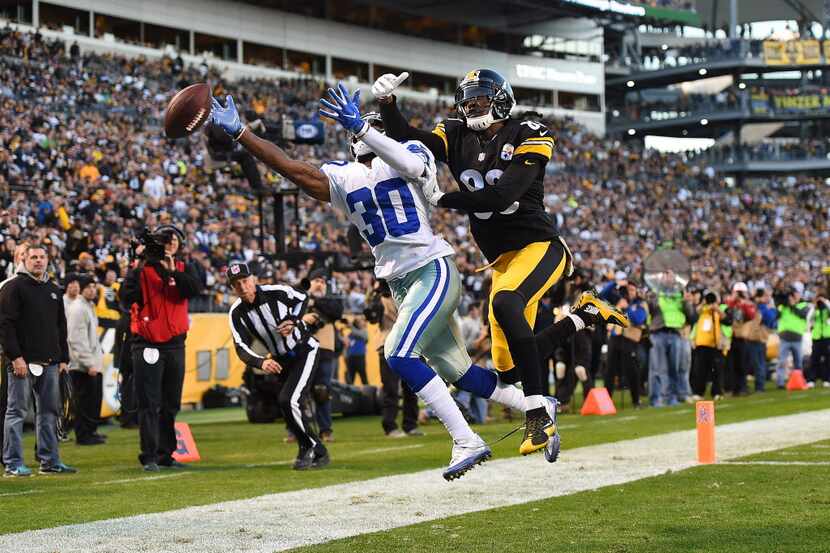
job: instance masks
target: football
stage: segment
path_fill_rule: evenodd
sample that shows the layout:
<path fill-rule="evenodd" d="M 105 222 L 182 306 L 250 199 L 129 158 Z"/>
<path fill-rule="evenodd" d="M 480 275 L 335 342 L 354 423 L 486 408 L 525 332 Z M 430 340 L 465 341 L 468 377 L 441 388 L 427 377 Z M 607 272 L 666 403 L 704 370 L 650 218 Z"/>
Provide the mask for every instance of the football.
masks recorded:
<path fill-rule="evenodd" d="M 209 117 L 211 109 L 211 87 L 206 83 L 196 83 L 185 88 L 177 93 L 171 100 L 166 109 L 164 124 L 166 137 L 171 138 L 181 138 L 191 134 L 200 128 Z"/>

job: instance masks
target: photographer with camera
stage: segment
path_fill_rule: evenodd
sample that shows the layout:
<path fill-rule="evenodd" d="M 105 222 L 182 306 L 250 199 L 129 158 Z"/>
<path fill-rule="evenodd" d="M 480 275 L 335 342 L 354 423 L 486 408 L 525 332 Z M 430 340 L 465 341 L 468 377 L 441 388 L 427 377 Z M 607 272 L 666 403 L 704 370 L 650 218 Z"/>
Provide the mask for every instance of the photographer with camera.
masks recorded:
<path fill-rule="evenodd" d="M 710 290 L 706 290 L 703 295 L 703 301 L 697 306 L 698 318 L 693 331 L 692 342 L 694 346 L 693 364 L 690 381 L 694 399 L 699 400 L 705 397 L 707 382 L 711 381 L 711 392 L 713 400 L 720 400 L 723 396 L 724 376 L 723 372 L 725 360 L 723 351 L 727 348 L 722 326 L 731 322 L 726 314 L 719 307 L 717 294 Z"/>
<path fill-rule="evenodd" d="M 176 259 L 185 235 L 176 227 L 164 225 L 152 232 L 144 231 L 134 252 L 141 258 L 136 266 L 127 276 L 121 289 L 121 303 L 130 310 L 131 347 L 135 391 L 138 402 L 141 453 L 139 459 L 145 471 L 156 472 L 160 467 L 179 468 L 183 466 L 171 457 L 177 446 L 174 424 L 176 416 L 180 408 L 185 368 L 185 339 L 189 329 L 188 300 L 198 295 L 201 287 L 194 268 Z"/>
<path fill-rule="evenodd" d="M 313 336 L 321 327 L 321 317 L 307 311 L 309 300 L 307 295 L 289 286 L 281 285 L 260 286 L 246 263 L 234 263 L 228 269 L 228 278 L 238 298 L 230 308 L 229 319 L 236 352 L 245 364 L 269 375 L 277 375 L 279 380 L 278 402 L 285 421 L 298 443 L 299 451 L 293 466 L 296 471 L 324 467 L 331 461 L 326 447 L 310 426 L 303 413 L 302 405 L 312 381 L 319 355 L 319 344 Z"/>
<path fill-rule="evenodd" d="M 732 338 L 727 358 L 725 373 L 725 389 L 729 391 L 735 396 L 748 394 L 747 381 L 747 374 L 755 374 L 755 360 L 753 356 L 749 340 L 757 321 L 760 317 L 756 304 L 750 299 L 748 285 L 744 282 L 740 281 L 733 284 L 732 293 L 725 301 L 732 324 Z"/>
<path fill-rule="evenodd" d="M 309 313 L 318 319 L 319 330 L 314 334 L 314 338 L 319 342 L 319 364 L 313 380 L 316 417 L 321 439 L 325 442 L 333 442 L 333 435 L 330 396 L 331 382 L 336 368 L 335 339 L 336 330 L 334 324 L 338 320 L 342 318 L 344 307 L 342 299 L 327 296 L 327 270 L 319 268 L 311 271 L 307 279 L 302 280 L 302 288 L 306 289 L 309 297 Z"/>
<path fill-rule="evenodd" d="M 381 332 L 380 341 L 381 345 L 378 349 L 381 381 L 382 385 L 382 427 L 387 437 L 398 438 L 409 436 L 419 436 L 424 434 L 418 429 L 418 396 L 401 379 L 399 375 L 390 368 L 385 356 L 383 345 L 390 330 L 393 326 L 397 318 L 398 310 L 389 287 L 385 280 L 376 280 L 367 299 L 367 306 L 363 313 L 367 321 L 372 324 L 378 324 Z M 403 396 L 403 411 L 402 430 L 398 428 L 397 417 L 401 395 Z"/>
<path fill-rule="evenodd" d="M 787 290 L 776 294 L 776 302 L 779 314 L 778 327 L 780 342 L 779 359 L 776 373 L 777 387 L 782 390 L 786 385 L 786 364 L 788 357 L 792 354 L 793 364 L 793 370 L 802 370 L 802 339 L 807 330 L 807 320 L 810 309 L 810 304 L 803 300 L 804 284 L 798 281 L 794 281 Z"/>

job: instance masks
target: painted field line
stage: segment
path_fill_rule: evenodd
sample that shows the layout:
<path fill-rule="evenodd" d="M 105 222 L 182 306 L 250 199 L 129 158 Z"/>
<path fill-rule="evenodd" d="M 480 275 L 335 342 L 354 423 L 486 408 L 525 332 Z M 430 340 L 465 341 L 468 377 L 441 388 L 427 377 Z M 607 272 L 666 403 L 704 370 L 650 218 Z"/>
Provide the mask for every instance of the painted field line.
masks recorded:
<path fill-rule="evenodd" d="M 413 449 L 424 447 L 425 444 L 412 444 L 412 445 L 392 447 L 376 448 L 337 456 L 335 460 L 346 460 L 365 455 Z M 294 459 L 283 460 L 264 463 L 250 464 L 245 465 L 246 468 L 260 468 L 274 466 L 282 466 L 291 465 L 294 463 Z"/>
<path fill-rule="evenodd" d="M 726 461 L 719 463 L 725 465 L 751 465 L 790 466 L 830 466 L 830 461 Z"/>
<path fill-rule="evenodd" d="M 7 497 L 27 495 L 33 494 L 44 493 L 44 490 L 26 490 L 24 491 L 16 492 L 0 493 L 0 497 Z"/>
<path fill-rule="evenodd" d="M 195 474 L 191 472 L 176 472 L 178 473 L 164 475 L 141 477 L 113 480 L 98 482 L 94 482 L 88 485 L 99 486 L 105 486 L 119 484 L 123 484 L 147 481 L 175 478 Z"/>
<path fill-rule="evenodd" d="M 177 553 L 273 552 L 467 513 L 555 497 L 630 482 L 696 466 L 695 430 L 690 430 L 563 451 L 559 463 L 547 464 L 542 456 L 514 457 L 490 462 L 451 484 L 442 480 L 439 469 L 264 496 L 176 510 L 0 536 L 0 551 L 15 550 L 24 542 L 28 553 L 99 553 L 115 551 L 168 552 Z M 718 458 L 724 460 L 830 439 L 830 409 L 718 426 L 717 432 Z"/>

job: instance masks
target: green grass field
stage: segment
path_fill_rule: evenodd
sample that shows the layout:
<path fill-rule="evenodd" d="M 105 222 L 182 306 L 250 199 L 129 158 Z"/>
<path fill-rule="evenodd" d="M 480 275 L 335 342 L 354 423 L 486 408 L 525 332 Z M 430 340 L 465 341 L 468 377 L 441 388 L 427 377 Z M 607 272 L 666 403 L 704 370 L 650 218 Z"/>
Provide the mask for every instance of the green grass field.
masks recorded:
<path fill-rule="evenodd" d="M 636 553 L 692 552 L 769 553 L 816 553 L 830 551 L 830 465 L 711 465 L 588 492 L 507 508 L 488 510 L 294 550 L 306 553 L 351 553 L 355 551 L 392 552 L 510 552 L 546 551 Z M 830 462 L 830 440 L 749 457 L 745 460 L 770 461 Z"/>
<path fill-rule="evenodd" d="M 81 470 L 77 475 L 0 480 L 0 497 L 4 512 L 27 513 L 20 517 L 0 517 L 0 534 L 172 509 L 435 468 L 437 478 L 449 459 L 450 441 L 438 422 L 423 427 L 428 436 L 393 440 L 383 436 L 377 416 L 335 420 L 336 442 L 331 445 L 332 465 L 324 470 L 299 473 L 290 469 L 296 447 L 282 442 L 282 425 L 248 425 L 240 408 L 182 413 L 180 420 L 190 423 L 203 460 L 183 471 L 168 471 L 153 476 L 142 472 L 137 461 L 138 432 L 104 427 L 110 438 L 106 446 L 80 447 L 71 442 L 62 446 L 63 459 Z M 820 521 L 807 516 L 806 510 L 830 512 L 826 503 L 809 506 L 810 487 L 801 488 L 802 481 L 827 490 L 829 467 L 731 466 L 720 464 L 608 489 L 461 517 L 457 520 L 423 525 L 331 544 L 324 547 L 338 550 L 383 539 L 396 551 L 418 536 L 434 535 L 435 550 L 492 550 L 491 544 L 510 533 L 498 549 L 511 552 L 511 544 L 538 538 L 540 547 L 553 539 L 576 542 L 572 550 L 645 551 L 698 551 L 723 534 L 724 543 L 752 535 L 766 536 L 776 533 L 776 528 L 762 529 L 757 521 L 768 516 L 766 500 L 780 501 L 779 524 L 794 530 L 802 525 L 827 530 L 827 515 Z M 663 409 L 625 410 L 612 417 L 561 416 L 564 449 L 604 443 L 694 428 L 693 407 L 686 405 Z M 721 424 L 829 408 L 830 390 L 813 390 L 791 394 L 776 391 L 718 403 L 717 424 Z M 744 500 L 721 512 L 720 502 L 705 499 L 742 486 Z M 496 422 L 476 429 L 489 441 L 502 435 L 518 423 Z M 494 447 L 495 458 L 515 457 L 518 440 L 515 435 Z M 687 543 L 684 534 L 715 521 L 725 532 L 699 532 Z M 547 520 L 538 536 L 524 523 L 540 519 Z M 785 485 L 786 493 L 771 491 L 773 481 Z M 667 512 L 663 498 L 673 498 L 673 508 Z M 32 451 L 32 435 L 26 441 L 27 454 Z M 805 478 L 781 479 L 798 474 Z"/>

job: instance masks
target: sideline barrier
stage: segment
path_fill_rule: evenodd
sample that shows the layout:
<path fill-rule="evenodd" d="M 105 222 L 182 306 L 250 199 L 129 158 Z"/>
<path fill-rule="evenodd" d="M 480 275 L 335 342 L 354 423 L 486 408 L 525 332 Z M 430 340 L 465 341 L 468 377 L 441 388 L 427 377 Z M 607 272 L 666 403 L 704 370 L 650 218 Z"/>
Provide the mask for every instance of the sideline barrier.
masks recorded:
<path fill-rule="evenodd" d="M 245 366 L 236 354 L 227 315 L 222 313 L 197 313 L 190 315 L 190 330 L 186 341 L 185 374 L 182 397 L 182 403 L 196 405 L 200 403 L 205 392 L 216 385 L 221 385 L 229 388 L 240 387 Z M 102 417 L 111 417 L 117 414 L 120 409 L 120 396 L 119 392 L 120 372 L 113 367 L 113 357 L 110 349 L 113 342 L 107 339 L 104 359 Z M 381 344 L 380 332 L 377 325 L 367 325 L 369 339 L 366 350 L 366 370 L 370 385 L 380 386 L 380 371 L 377 349 Z M 345 381 L 346 366 L 345 354 L 340 357 L 338 371 L 336 375 L 341 381 Z"/>

